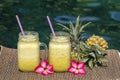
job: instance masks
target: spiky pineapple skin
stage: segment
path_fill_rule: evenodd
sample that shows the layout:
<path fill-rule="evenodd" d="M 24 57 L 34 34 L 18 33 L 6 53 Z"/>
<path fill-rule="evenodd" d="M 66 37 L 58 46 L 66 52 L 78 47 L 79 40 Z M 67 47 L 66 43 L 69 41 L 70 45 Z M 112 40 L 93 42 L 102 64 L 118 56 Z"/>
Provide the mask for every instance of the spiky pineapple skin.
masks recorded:
<path fill-rule="evenodd" d="M 78 57 L 79 57 L 78 53 L 76 53 L 72 51 L 71 54 L 71 60 L 73 60 L 78 61 Z"/>
<path fill-rule="evenodd" d="M 99 36 L 95 35 L 91 36 L 91 37 L 87 39 L 86 43 L 88 46 L 97 45 L 103 50 L 106 50 L 108 48 L 108 44 L 106 40 L 103 38 Z"/>

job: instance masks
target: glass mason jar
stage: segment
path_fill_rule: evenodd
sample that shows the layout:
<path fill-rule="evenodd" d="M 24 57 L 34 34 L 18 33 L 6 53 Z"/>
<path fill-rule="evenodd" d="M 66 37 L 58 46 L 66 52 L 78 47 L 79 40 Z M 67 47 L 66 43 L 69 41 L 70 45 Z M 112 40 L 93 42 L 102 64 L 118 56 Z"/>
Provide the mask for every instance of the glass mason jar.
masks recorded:
<path fill-rule="evenodd" d="M 49 64 L 53 65 L 54 71 L 59 71 L 57 72 L 61 71 L 59 72 L 63 71 L 67 71 L 70 66 L 71 59 L 70 54 L 71 50 L 71 46 L 70 39 L 68 33 L 64 32 L 56 32 L 56 37 L 52 36 L 51 35 L 51 39 L 49 43 L 49 59 L 48 57 L 49 61 Z"/>
<path fill-rule="evenodd" d="M 34 70 L 40 63 L 40 46 L 44 46 L 46 50 L 47 48 L 47 47 L 45 43 L 43 43 L 39 42 L 39 34 L 37 32 L 33 31 L 25 31 L 25 35 L 21 35 L 23 34 L 19 33 L 19 39 L 17 48 L 18 54 L 18 66 L 19 70 L 24 71 L 34 71 Z"/>

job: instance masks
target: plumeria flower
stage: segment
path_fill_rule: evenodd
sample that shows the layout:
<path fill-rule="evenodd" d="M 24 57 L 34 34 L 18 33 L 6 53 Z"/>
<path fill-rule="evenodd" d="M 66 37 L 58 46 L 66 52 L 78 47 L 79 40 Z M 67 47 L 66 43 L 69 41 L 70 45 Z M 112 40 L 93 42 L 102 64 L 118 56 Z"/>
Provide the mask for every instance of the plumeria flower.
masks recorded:
<path fill-rule="evenodd" d="M 47 63 L 49 62 L 47 60 L 43 60 L 45 61 L 42 61 L 40 65 L 35 68 L 34 72 L 38 73 L 39 74 L 45 75 L 52 74 L 54 73 L 53 68 L 53 66 Z"/>
<path fill-rule="evenodd" d="M 69 67 L 68 71 L 76 75 L 81 74 L 86 74 L 86 72 L 84 68 L 84 62 L 77 63 L 76 61 L 72 61 L 72 65 Z"/>

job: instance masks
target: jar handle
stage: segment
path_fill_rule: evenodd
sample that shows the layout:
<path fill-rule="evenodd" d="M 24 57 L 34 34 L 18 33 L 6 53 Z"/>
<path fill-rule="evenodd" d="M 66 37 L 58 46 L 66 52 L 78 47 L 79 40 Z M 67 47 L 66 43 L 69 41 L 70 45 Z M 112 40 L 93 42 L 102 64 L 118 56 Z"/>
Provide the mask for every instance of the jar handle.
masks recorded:
<path fill-rule="evenodd" d="M 43 53 L 45 57 L 45 58 L 49 59 L 46 57 L 47 55 L 46 52 L 47 54 L 47 49 L 48 49 L 46 44 L 44 42 L 40 42 L 40 46 L 43 46 L 45 50 L 44 51 Z M 46 54 L 44 54 L 44 53 L 45 53 Z M 45 55 L 46 55 L 46 56 L 45 56 Z"/>

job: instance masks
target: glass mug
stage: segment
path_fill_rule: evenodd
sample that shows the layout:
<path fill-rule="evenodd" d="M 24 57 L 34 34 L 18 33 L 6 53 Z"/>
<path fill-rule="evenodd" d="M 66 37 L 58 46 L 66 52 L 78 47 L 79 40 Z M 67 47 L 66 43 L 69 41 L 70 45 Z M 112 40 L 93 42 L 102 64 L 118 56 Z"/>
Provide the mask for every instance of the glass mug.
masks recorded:
<path fill-rule="evenodd" d="M 41 42 L 39 42 L 39 34 L 37 32 L 33 31 L 25 31 L 25 35 L 21 35 L 23 34 L 19 33 L 19 39 L 17 47 L 18 55 L 18 67 L 20 71 L 34 71 L 34 70 L 40 63 L 40 46 L 44 46 L 46 52 L 47 48 L 47 45 L 45 43 Z"/>
<path fill-rule="evenodd" d="M 49 59 L 49 64 L 53 65 L 54 71 L 58 71 L 59 72 L 63 71 L 67 71 L 70 66 L 71 59 L 70 54 L 71 50 L 71 46 L 70 39 L 68 33 L 64 32 L 56 32 L 56 36 L 55 38 L 52 34 L 51 39 L 49 43 L 49 54 L 48 61 Z"/>

